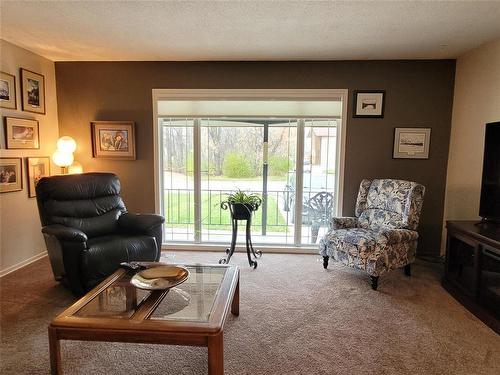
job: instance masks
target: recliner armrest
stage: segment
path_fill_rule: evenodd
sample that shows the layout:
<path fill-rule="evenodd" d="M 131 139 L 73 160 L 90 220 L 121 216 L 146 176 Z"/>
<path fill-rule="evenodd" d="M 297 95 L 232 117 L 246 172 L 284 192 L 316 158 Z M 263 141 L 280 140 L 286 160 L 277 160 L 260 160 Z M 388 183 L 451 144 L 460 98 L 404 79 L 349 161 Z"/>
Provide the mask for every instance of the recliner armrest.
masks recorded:
<path fill-rule="evenodd" d="M 141 233 L 146 233 L 150 231 L 156 227 L 164 223 L 165 220 L 163 216 L 154 214 L 133 214 L 127 213 L 119 216 L 118 223 L 121 228 Z"/>
<path fill-rule="evenodd" d="M 418 232 L 412 230 L 404 229 L 384 229 L 378 233 L 379 237 L 383 240 L 387 241 L 387 244 L 393 244 L 419 240 L 418 239 Z"/>
<path fill-rule="evenodd" d="M 356 217 L 332 217 L 330 223 L 330 228 L 333 229 L 341 229 L 354 228 L 358 227 L 358 218 Z"/>
<path fill-rule="evenodd" d="M 86 242 L 88 238 L 86 234 L 82 231 L 78 229 L 58 224 L 53 224 L 51 225 L 47 225 L 42 228 L 42 233 L 54 236 L 60 241 L 79 242 Z"/>

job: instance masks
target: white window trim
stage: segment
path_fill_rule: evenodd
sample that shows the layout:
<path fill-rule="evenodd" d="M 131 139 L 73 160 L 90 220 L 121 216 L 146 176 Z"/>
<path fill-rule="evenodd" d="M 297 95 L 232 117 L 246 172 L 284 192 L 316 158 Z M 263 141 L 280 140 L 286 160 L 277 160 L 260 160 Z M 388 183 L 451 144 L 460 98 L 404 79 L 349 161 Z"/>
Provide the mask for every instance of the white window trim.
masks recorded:
<path fill-rule="evenodd" d="M 342 216 L 343 203 L 346 133 L 348 118 L 347 114 L 348 100 L 348 89 L 342 89 L 152 89 L 153 121 L 154 185 L 155 212 L 160 215 L 162 210 L 160 198 L 161 184 L 160 179 L 162 168 L 159 152 L 161 148 L 161 140 L 157 103 L 161 100 L 221 100 L 225 99 L 240 100 L 270 100 L 287 99 L 299 101 L 342 99 L 342 118 L 337 129 L 337 137 L 339 137 L 339 146 L 336 151 L 336 182 L 336 216 Z M 168 243 L 167 249 L 203 250 L 209 248 L 215 250 L 223 250 L 228 246 L 191 243 Z M 316 247 L 303 246 L 299 248 L 292 245 L 278 247 L 268 246 L 259 246 L 270 252 L 303 252 Z M 185 117 L 191 117 L 187 113 Z"/>

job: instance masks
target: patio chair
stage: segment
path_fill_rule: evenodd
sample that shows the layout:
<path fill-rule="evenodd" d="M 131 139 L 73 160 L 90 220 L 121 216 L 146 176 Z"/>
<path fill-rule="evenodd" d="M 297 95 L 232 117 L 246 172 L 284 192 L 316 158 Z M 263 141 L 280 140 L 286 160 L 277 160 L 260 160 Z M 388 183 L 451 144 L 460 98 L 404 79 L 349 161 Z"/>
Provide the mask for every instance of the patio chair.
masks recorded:
<path fill-rule="evenodd" d="M 364 270 L 370 277 L 373 290 L 377 289 L 379 276 L 390 270 L 403 267 L 407 276 L 411 275 L 410 264 L 414 261 L 419 236 L 417 231 L 425 190 L 423 185 L 408 181 L 388 179 L 379 179 L 369 180 L 365 179 L 361 182 L 356 204 L 355 217 L 331 218 L 330 231 L 320 240 L 319 251 L 323 258 L 323 265 L 326 270 L 330 257 L 350 267 Z"/>
<path fill-rule="evenodd" d="M 305 203 L 304 208 L 306 209 L 311 225 L 311 243 L 316 243 L 318 236 L 319 230 L 321 226 L 328 226 L 333 212 L 334 201 L 332 193 L 325 192 L 319 192 L 312 197 Z"/>

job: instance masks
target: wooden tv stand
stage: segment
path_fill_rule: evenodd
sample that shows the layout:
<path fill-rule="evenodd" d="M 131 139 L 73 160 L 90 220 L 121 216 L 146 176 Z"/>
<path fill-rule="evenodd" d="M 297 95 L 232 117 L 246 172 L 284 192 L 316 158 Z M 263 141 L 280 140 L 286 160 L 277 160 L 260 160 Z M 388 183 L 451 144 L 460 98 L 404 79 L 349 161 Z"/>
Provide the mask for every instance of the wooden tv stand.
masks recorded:
<path fill-rule="evenodd" d="M 443 287 L 470 311 L 491 328 L 500 334 L 500 225 L 488 222 L 480 223 L 476 221 L 447 221 L 447 235 L 445 273 L 442 283 Z"/>

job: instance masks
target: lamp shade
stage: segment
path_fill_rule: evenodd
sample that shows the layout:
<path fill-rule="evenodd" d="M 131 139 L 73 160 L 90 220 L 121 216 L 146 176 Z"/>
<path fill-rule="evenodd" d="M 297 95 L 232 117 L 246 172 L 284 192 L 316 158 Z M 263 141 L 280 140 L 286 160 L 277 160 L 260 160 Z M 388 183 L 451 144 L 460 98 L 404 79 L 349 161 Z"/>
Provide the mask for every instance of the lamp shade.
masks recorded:
<path fill-rule="evenodd" d="M 57 142 L 57 149 L 66 153 L 71 153 L 75 152 L 77 145 L 76 146 L 76 142 L 72 137 L 66 136 L 62 136 Z"/>
<path fill-rule="evenodd" d="M 74 161 L 74 157 L 72 152 L 64 152 L 59 149 L 53 153 L 52 158 L 53 161 L 57 166 L 62 167 L 66 167 L 70 166 L 73 162 Z"/>

